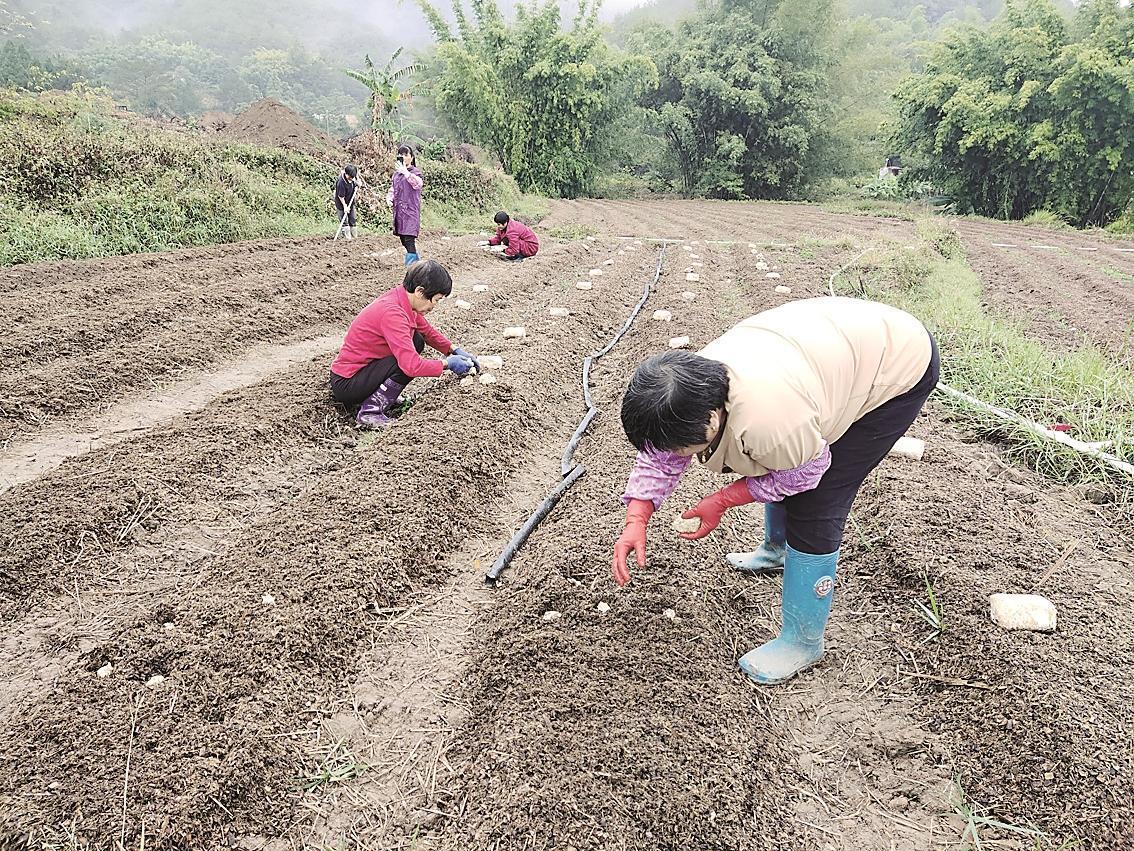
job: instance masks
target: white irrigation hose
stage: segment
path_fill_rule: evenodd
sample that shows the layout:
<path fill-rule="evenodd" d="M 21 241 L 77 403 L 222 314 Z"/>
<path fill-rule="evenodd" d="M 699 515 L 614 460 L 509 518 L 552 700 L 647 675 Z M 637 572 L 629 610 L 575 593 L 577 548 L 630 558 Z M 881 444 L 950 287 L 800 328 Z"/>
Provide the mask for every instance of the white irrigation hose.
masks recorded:
<path fill-rule="evenodd" d="M 971 406 L 997 416 L 1041 437 L 1054 441 L 1083 454 L 1092 457 L 1113 469 L 1134 477 L 1134 465 L 1124 461 L 1112 454 L 1102 451 L 1101 446 L 1114 445 L 1113 441 L 1100 444 L 1092 444 L 1074 439 L 1061 432 L 1047 428 L 1012 411 L 992 405 L 948 385 L 943 382 L 939 382 L 936 389 L 946 395 L 962 401 Z M 828 288 L 830 295 L 834 296 L 834 279 L 876 246 L 871 246 L 859 253 L 830 276 Z"/>
<path fill-rule="evenodd" d="M 1096 459 L 1117 470 L 1134 477 L 1134 466 L 1109 453 L 1104 452 L 1095 446 L 1072 438 L 1061 432 L 1049 429 L 1014 412 L 992 405 L 940 382 L 936 387 L 940 392 L 1013 423 L 1033 433 L 1061 444 Z"/>

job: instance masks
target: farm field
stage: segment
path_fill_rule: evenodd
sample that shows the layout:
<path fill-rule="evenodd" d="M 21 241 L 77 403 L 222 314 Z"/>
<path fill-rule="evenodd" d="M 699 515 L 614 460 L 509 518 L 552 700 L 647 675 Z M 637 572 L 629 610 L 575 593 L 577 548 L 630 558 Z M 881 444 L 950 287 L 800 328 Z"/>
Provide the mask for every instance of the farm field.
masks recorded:
<path fill-rule="evenodd" d="M 873 245 L 917 243 L 915 224 L 788 203 L 556 201 L 540 230 L 587 229 L 591 238 L 546 239 L 538 258 L 509 266 L 478 250 L 476 236 L 423 235 L 421 247 L 453 272 L 454 294 L 430 319 L 462 346 L 504 358 L 493 385 L 414 381 L 414 405 L 384 434 L 362 433 L 326 393 L 328 366 L 352 316 L 403 274 L 395 238 L 273 240 L 94 261 L 37 264 L 0 272 L 0 543 L 0 848 L 501 849 L 1118 849 L 1134 847 L 1128 800 L 1134 777 L 1134 686 L 1127 672 L 1134 647 L 1134 535 L 1126 513 L 1005 462 L 995 447 L 966 441 L 934 398 L 910 433 L 928 444 L 924 462 L 888 458 L 862 489 L 848 527 L 824 663 L 783 687 L 758 689 L 736 667 L 735 658 L 777 632 L 780 581 L 732 572 L 723 553 L 752 548 L 762 533 L 758 506 L 731 512 L 714 536 L 692 545 L 668 531 L 670 519 L 721 482 L 694 468 L 651 526 L 651 562 L 621 591 L 610 580 L 610 551 L 624 517 L 619 498 L 633 457 L 616 412 L 632 368 L 682 334 L 698 348 L 747 315 L 790 299 L 826 294 L 828 277 Z M 1070 344 L 1084 337 L 1120 354 L 1134 309 L 1134 242 L 972 220 L 952 221 L 992 308 L 1020 318 L 1036 338 Z M 663 275 L 629 332 L 590 373 L 599 415 L 576 454 L 588 471 L 527 542 L 497 587 L 485 587 L 484 571 L 559 477 L 560 454 L 584 411 L 579 364 L 621 327 L 662 257 Z M 1051 569 L 1041 591 L 1059 607 L 1060 628 L 1052 635 L 1001 631 L 988 621 L 989 593 L 1032 590 Z M 930 582 L 946 627 L 935 636 L 918 610 Z M 527 336 L 504 340 L 503 328 L 519 324 Z"/>

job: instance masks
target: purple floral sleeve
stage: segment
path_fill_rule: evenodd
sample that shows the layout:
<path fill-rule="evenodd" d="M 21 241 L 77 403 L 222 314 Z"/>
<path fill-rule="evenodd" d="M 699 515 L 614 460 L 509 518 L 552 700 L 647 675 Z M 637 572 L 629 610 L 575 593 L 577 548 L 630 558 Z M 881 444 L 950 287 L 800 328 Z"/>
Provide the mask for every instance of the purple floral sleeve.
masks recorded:
<path fill-rule="evenodd" d="M 761 503 L 779 502 L 786 497 L 814 489 L 831 464 L 831 456 L 829 446 L 824 443 L 823 449 L 818 457 L 807 463 L 793 469 L 771 471 L 760 477 L 746 477 L 747 488 L 754 500 Z"/>
<path fill-rule="evenodd" d="M 665 451 L 649 449 L 639 452 L 630 475 L 625 493 L 622 498 L 623 503 L 628 505 L 631 499 L 651 500 L 656 511 L 676 488 L 681 476 L 691 463 L 692 458 Z"/>

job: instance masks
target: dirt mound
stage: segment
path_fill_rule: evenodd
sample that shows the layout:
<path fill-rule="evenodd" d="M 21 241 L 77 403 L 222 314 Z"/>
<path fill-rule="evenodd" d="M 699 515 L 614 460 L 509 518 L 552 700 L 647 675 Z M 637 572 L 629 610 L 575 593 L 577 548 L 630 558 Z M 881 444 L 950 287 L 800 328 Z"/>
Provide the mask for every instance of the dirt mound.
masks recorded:
<path fill-rule="evenodd" d="M 321 158 L 341 159 L 341 150 L 335 139 L 311 124 L 293 110 L 272 98 L 265 98 L 253 104 L 247 109 L 237 115 L 220 130 L 221 134 L 257 144 L 290 149 Z"/>
<path fill-rule="evenodd" d="M 231 113 L 223 111 L 208 111 L 201 115 L 198 123 L 202 129 L 208 132 L 221 132 L 232 122 L 234 117 Z"/>

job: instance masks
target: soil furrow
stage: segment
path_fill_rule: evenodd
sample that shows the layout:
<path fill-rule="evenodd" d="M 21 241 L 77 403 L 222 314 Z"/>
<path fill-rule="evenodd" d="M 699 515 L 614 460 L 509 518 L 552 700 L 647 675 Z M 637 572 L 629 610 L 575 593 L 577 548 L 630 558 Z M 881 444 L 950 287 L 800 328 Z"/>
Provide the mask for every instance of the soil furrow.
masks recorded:
<path fill-rule="evenodd" d="M 3 353 L 7 367 L 0 377 L 0 444 L 12 440 L 15 432 L 36 429 L 61 417 L 83 413 L 143 388 L 178 380 L 186 371 L 206 369 L 260 341 L 282 342 L 303 337 L 310 326 L 345 325 L 362 306 L 403 275 L 398 254 L 383 257 L 377 250 L 389 240 L 360 240 L 348 250 L 326 244 L 301 243 L 292 254 L 272 246 L 269 264 L 255 263 L 249 273 L 234 278 L 215 276 L 203 284 L 185 270 L 178 260 L 166 271 L 161 261 L 154 261 L 163 286 L 141 286 L 138 281 L 106 311 L 98 280 L 90 281 L 70 266 L 63 267 L 85 294 L 86 302 L 98 305 L 63 321 L 49 309 L 31 320 L 27 310 L 32 301 L 28 292 L 19 289 L 23 312 L 7 318 L 13 333 L 6 335 Z M 527 288 L 521 268 L 501 269 L 504 264 L 478 250 L 472 238 L 438 242 L 437 258 L 474 279 L 491 273 L 503 285 Z M 553 243 L 544 249 L 550 259 L 563 254 L 580 263 L 589 246 Z M 33 278 L 31 267 L 19 273 Z"/>
<path fill-rule="evenodd" d="M 479 524 L 489 522 L 508 475 L 550 436 L 562 444 L 574 424 L 573 393 L 561 380 L 561 358 L 577 358 L 608 333 L 638 294 L 617 281 L 617 262 L 600 285 L 601 299 L 546 280 L 565 276 L 549 267 L 527 277 L 545 285 L 538 297 L 517 300 L 505 324 L 527 319 L 530 337 L 503 354 L 509 365 L 492 388 L 441 387 L 418 400 L 407 420 L 360 450 L 350 464 L 313 482 L 287 506 L 238 533 L 224 553 L 200 566 L 190 596 L 157 590 L 151 599 L 154 611 L 120 624 L 112 637 L 81 654 L 77 665 L 54 680 L 43 699 L 15 705 L 4 738 L 4 761 L 21 767 L 5 784 L 6 809 L 20 825 L 61 830 L 64 813 L 83 812 L 80 835 L 98 841 L 117 833 L 121 811 L 113 801 L 130 742 L 115 734 L 137 711 L 139 738 L 133 750 L 128 837 L 137 838 L 144 819 L 151 847 L 209 844 L 227 831 L 285 830 L 301 792 L 301 778 L 320 775 L 287 737 L 273 734 L 304 728 L 312 708 L 328 707 L 356 662 L 355 643 L 374 629 L 374 615 L 443 580 L 442 561 Z M 88 777 L 77 766 L 89 741 L 106 742 L 105 770 Z M 573 299 L 579 318 L 568 325 L 547 319 L 544 299 Z M 186 770 L 170 782 L 159 783 L 170 755 L 160 743 L 179 742 L 176 758 Z M 143 684 L 155 674 L 165 677 L 159 702 Z M 59 783 L 49 801 L 25 794 L 50 782 Z M 82 713 L 88 723 L 79 731 L 64 722 Z M 545 399 L 549 406 L 533 412 L 523 398 Z M 92 673 L 108 660 L 116 670 L 107 678 Z M 510 296 L 498 293 L 491 299 L 503 310 Z M 455 403 L 461 406 L 460 418 L 445 418 Z"/>

